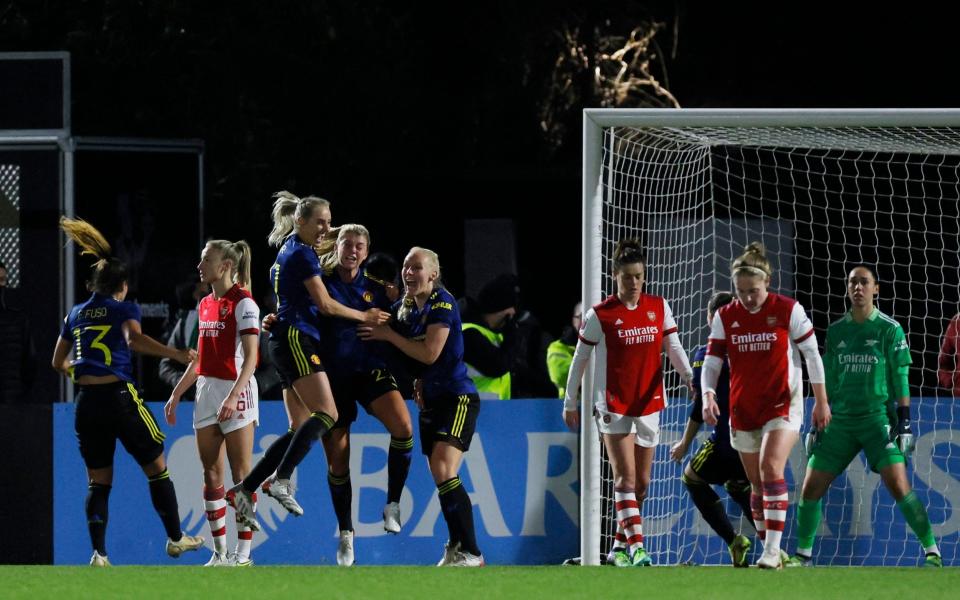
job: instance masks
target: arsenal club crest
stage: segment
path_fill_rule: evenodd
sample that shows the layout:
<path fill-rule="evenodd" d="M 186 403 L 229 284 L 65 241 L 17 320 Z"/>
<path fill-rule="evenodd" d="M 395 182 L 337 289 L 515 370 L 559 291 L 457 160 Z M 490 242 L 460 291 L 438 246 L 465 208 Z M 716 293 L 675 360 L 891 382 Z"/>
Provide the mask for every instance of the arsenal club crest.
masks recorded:
<path fill-rule="evenodd" d="M 775 316 L 768 316 L 766 319 L 767 325 L 770 327 L 775 327 L 777 324 L 777 320 Z"/>
<path fill-rule="evenodd" d="M 229 311 L 229 307 L 225 304 L 221 305 L 219 310 L 220 318 L 221 320 L 226 318 L 227 315 Z"/>
<path fill-rule="evenodd" d="M 650 321 L 655 321 L 656 319 L 656 313 L 653 311 L 647 311 L 647 316 Z"/>

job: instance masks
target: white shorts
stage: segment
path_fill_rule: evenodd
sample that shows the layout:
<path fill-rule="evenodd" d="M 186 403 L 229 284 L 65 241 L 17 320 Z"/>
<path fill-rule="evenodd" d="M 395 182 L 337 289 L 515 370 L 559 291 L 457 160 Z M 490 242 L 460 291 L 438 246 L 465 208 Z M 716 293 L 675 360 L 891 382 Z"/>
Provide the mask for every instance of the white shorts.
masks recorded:
<path fill-rule="evenodd" d="M 644 416 L 634 417 L 611 413 L 597 409 L 597 424 L 599 431 L 603 434 L 623 434 L 636 433 L 635 444 L 645 448 L 652 448 L 658 446 L 660 435 L 660 411 Z"/>
<path fill-rule="evenodd" d="M 740 452 L 751 453 L 759 453 L 764 435 L 770 431 L 777 430 L 785 430 L 799 432 L 802 426 L 804 413 L 803 401 L 799 388 L 792 393 L 791 405 L 788 416 L 775 418 L 765 423 L 762 428 L 748 431 L 736 430 L 730 425 L 730 439 L 732 448 Z"/>
<path fill-rule="evenodd" d="M 244 427 L 250 423 L 257 425 L 259 416 L 259 401 L 257 384 L 255 378 L 251 377 L 246 389 L 242 391 L 238 405 L 233 417 L 223 422 L 217 422 L 217 414 L 224 400 L 234 385 L 235 381 L 203 376 L 199 376 L 196 384 L 196 388 L 193 425 L 196 430 L 215 424 L 219 425 L 222 433 L 226 434 Z"/>

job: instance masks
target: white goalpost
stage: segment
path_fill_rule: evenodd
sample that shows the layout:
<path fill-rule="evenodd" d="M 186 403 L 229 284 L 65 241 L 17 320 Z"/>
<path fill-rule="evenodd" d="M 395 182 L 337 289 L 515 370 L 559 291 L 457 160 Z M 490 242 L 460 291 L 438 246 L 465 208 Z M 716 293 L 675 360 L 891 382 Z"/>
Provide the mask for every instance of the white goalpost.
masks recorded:
<path fill-rule="evenodd" d="M 957 564 L 960 520 L 960 406 L 950 390 L 938 387 L 938 354 L 948 322 L 960 309 L 960 109 L 757 110 L 585 109 L 583 135 L 583 190 L 582 299 L 587 307 L 613 292 L 611 257 L 617 240 L 638 237 L 648 251 L 647 291 L 667 298 L 679 325 L 681 341 L 688 353 L 706 342 L 705 302 L 715 290 L 730 290 L 729 265 L 749 241 L 763 241 L 775 269 L 771 289 L 800 300 L 813 320 L 821 346 L 827 326 L 846 311 L 845 278 L 849 266 L 860 262 L 877 266 L 880 285 L 879 308 L 903 325 L 913 356 L 910 379 L 917 448 L 907 467 L 912 484 L 929 512 L 946 564 Z M 823 504 L 823 520 L 814 551 L 819 565 L 913 565 L 923 558 L 918 544 L 882 483 L 861 456 L 835 481 Z M 647 499 L 642 507 L 645 543 L 656 564 L 729 564 L 726 547 L 699 517 L 680 480 L 682 466 L 669 460 L 669 448 L 681 435 L 691 406 L 678 376 L 664 363 L 669 404 L 661 416 L 661 436 Z M 599 564 L 613 537 L 612 486 L 588 401 L 581 405 L 581 560 L 584 565 Z M 783 545 L 793 552 L 794 507 L 807 463 L 800 443 L 790 457 L 787 472 L 791 503 Z M 750 538 L 755 533 L 732 501 L 726 503 L 734 526 Z M 592 364 L 584 379 L 584 390 L 592 387 Z"/>

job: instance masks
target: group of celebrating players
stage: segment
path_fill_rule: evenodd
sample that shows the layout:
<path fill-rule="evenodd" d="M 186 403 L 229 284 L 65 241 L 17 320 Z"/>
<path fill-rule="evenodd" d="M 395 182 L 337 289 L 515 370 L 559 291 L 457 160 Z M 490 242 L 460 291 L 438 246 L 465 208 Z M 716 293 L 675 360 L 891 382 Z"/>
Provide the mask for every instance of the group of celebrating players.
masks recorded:
<path fill-rule="evenodd" d="M 834 478 L 863 450 L 872 470 L 877 471 L 924 549 L 924 566 L 941 567 L 942 561 L 925 508 L 911 488 L 904 463 L 913 445 L 908 376 L 911 357 L 902 327 L 873 304 L 880 287 L 875 269 L 865 264 L 851 266 L 846 278 L 849 311 L 829 326 L 822 358 L 812 324 L 799 302 L 768 290 L 773 272 L 762 244 L 752 242 L 730 266 L 735 294 L 723 292 L 713 295 L 706 310 L 710 331 L 707 347 L 696 350 L 692 368 L 680 343 L 675 322 L 666 299 L 643 293 L 647 263 L 638 241 L 621 240 L 612 259 L 616 292 L 592 308 L 584 317 L 566 387 L 563 417 L 570 429 L 579 429 L 577 391 L 591 353 L 596 352 L 594 388 L 582 392 L 591 401 L 613 474 L 617 531 L 607 562 L 620 567 L 652 565 L 652 558 L 643 545 L 641 508 L 649 486 L 654 450 L 659 442 L 660 412 L 664 406 L 662 359 L 664 351 L 695 399 L 683 438 L 671 448 L 671 457 L 680 462 L 704 420 L 716 429 L 684 469 L 682 480 L 707 523 L 726 541 L 734 567 L 748 567 L 749 537 L 736 534 L 712 485 L 722 484 L 752 523 L 764 547 L 756 566 L 766 569 L 813 565 L 813 541 L 821 519 L 821 500 Z M 780 550 L 789 498 L 784 474 L 787 459 L 798 438 L 803 419 L 801 353 L 815 399 L 811 432 L 807 437 L 808 465 L 797 508 L 797 544 L 793 557 Z"/>
<path fill-rule="evenodd" d="M 474 530 L 472 503 L 457 474 L 475 429 L 481 403 L 463 361 L 462 327 L 456 300 L 441 284 L 438 255 L 426 248 L 412 247 L 402 265 L 403 296 L 392 280 L 368 269 L 370 234 L 361 224 L 333 228 L 327 200 L 276 193 L 269 242 L 279 250 L 269 273 L 278 311 L 263 318 L 250 293 L 250 246 L 242 241 L 211 240 L 204 246 L 197 269 L 212 293 L 200 301 L 197 350 L 169 348 L 141 332 L 139 306 L 127 300 L 127 270 L 100 233 L 85 220 L 61 218 L 61 227 L 83 250 L 97 258 L 89 285 L 92 295 L 69 312 L 54 351 L 53 366 L 77 382 L 76 430 L 89 481 L 86 514 L 93 550 L 91 565 L 108 566 L 105 536 L 117 438 L 147 474 L 152 502 L 166 529 L 169 556 L 200 548 L 204 538 L 182 533 L 175 491 L 163 458 L 163 433 L 138 394 L 132 375 L 130 350 L 190 364 L 165 406 L 166 421 L 174 425 L 181 395 L 196 382 L 193 423 L 203 471 L 203 494 L 214 550 L 207 566 L 248 566 L 256 519 L 257 490 L 270 495 L 293 515 L 303 515 L 291 475 L 318 438 L 327 456 L 329 488 L 339 527 L 338 565 L 354 564 L 348 434 L 359 405 L 383 423 L 390 436 L 384 530 L 395 534 L 401 530 L 400 497 L 409 470 L 413 445 L 411 418 L 392 372 L 401 367 L 413 377 L 421 444 L 434 480 L 449 534 L 439 565 L 483 566 Z M 821 518 L 821 497 L 862 448 L 925 549 L 924 565 L 942 566 L 925 508 L 910 487 L 904 463 L 912 444 L 908 374 L 911 358 L 902 327 L 873 305 L 880 286 L 874 268 L 856 264 L 847 275 L 848 312 L 829 327 L 822 359 L 811 322 L 799 302 L 768 290 L 772 272 L 762 244 L 750 244 L 731 266 L 735 294 L 716 293 L 707 308 L 709 342 L 689 363 L 667 300 L 643 292 L 647 263 L 638 241 L 621 240 L 612 263 L 617 292 L 590 309 L 583 320 L 566 387 L 563 417 L 570 429 L 579 429 L 578 390 L 591 353 L 598 354 L 594 387 L 582 393 L 592 404 L 613 471 L 617 533 L 608 561 L 617 566 L 647 566 L 653 562 L 643 543 L 641 507 L 647 494 L 664 401 L 663 352 L 693 394 L 694 406 L 683 438 L 670 450 L 673 459 L 682 460 L 703 420 L 717 428 L 682 472 L 693 503 L 728 545 L 734 567 L 746 567 L 751 539 L 735 533 L 712 485 L 723 484 L 753 524 L 764 549 L 756 565 L 769 569 L 812 564 L 813 540 Z M 282 380 L 289 429 L 275 440 L 256 465 L 251 464 L 259 401 L 254 373 L 261 327 L 269 329 L 269 351 Z M 801 353 L 815 398 L 809 462 L 799 501 L 797 547 L 791 558 L 780 549 L 789 497 L 783 470 L 803 421 Z M 236 510 L 237 548 L 228 551 L 225 524 L 228 504 Z M 225 489 L 224 456 L 228 458 L 233 486 Z"/>
<path fill-rule="evenodd" d="M 349 429 L 357 414 L 357 403 L 383 423 L 389 433 L 387 502 L 383 512 L 384 530 L 396 534 L 401 530 L 400 496 L 406 481 L 414 445 L 411 418 L 391 370 L 400 369 L 414 379 L 414 399 L 419 409 L 420 442 L 436 486 L 449 534 L 439 565 L 473 567 L 485 564 L 475 537 L 472 503 L 458 475 L 463 453 L 469 449 L 481 403 L 463 362 L 462 328 L 456 300 L 441 284 L 439 257 L 427 248 L 413 247 L 402 264 L 403 297 L 391 277 L 376 276 L 367 266 L 371 234 L 358 223 L 332 228 L 330 205 L 325 199 L 276 193 L 269 242 L 279 248 L 269 279 L 277 300 L 277 312 L 263 318 L 250 293 L 250 247 L 245 241 L 208 240 L 197 265 L 201 280 L 213 290 L 198 305 L 198 349 L 172 349 L 141 333 L 139 305 L 127 301 L 127 271 L 98 230 L 81 219 L 61 218 L 61 229 L 84 250 L 98 259 L 88 286 L 93 295 L 69 311 L 55 349 L 52 366 L 76 380 L 76 429 L 89 483 L 85 512 L 94 553 L 90 565 L 109 566 L 105 540 L 115 444 L 118 438 L 148 476 L 153 504 L 167 531 L 166 551 L 172 558 L 203 545 L 203 538 L 182 533 L 176 494 L 163 458 L 163 433 L 138 395 L 132 375 L 130 350 L 171 359 L 189 365 L 165 406 L 166 421 L 174 425 L 181 395 L 196 382 L 193 423 L 203 471 L 203 496 L 214 548 L 208 567 L 249 566 L 253 532 L 260 530 L 256 515 L 258 487 L 297 517 L 304 511 L 296 499 L 292 474 L 316 440 L 321 439 L 328 461 L 328 483 L 340 530 L 337 563 L 346 566 L 354 564 L 351 486 L 349 468 Z M 289 429 L 272 443 L 257 464 L 252 465 L 253 429 L 260 417 L 255 372 L 260 327 L 269 328 L 269 351 L 281 378 Z M 228 551 L 225 524 L 228 504 L 236 510 L 237 547 Z M 224 454 L 229 462 L 234 487 L 224 489 Z"/>

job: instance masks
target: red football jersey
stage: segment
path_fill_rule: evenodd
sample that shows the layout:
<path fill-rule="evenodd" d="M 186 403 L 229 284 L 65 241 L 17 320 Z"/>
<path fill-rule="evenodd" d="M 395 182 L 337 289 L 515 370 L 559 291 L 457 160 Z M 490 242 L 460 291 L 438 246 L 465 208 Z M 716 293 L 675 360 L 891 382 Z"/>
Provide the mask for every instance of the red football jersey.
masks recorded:
<path fill-rule="evenodd" d="M 198 319 L 199 333 L 197 350 L 199 358 L 196 370 L 198 375 L 230 380 L 235 380 L 243 362 L 241 336 L 248 334 L 259 335 L 259 309 L 249 293 L 238 285 L 234 285 L 223 297 L 216 299 L 212 293 L 201 300 L 198 310 Z"/>
<path fill-rule="evenodd" d="M 663 385 L 662 349 L 663 337 L 678 330 L 667 302 L 661 297 L 642 293 L 636 307 L 632 309 L 624 305 L 614 294 L 587 312 L 580 333 L 580 338 L 584 343 L 596 346 L 595 407 L 607 412 L 630 416 L 644 416 L 661 410 L 665 405 Z"/>
<path fill-rule="evenodd" d="M 813 327 L 801 305 L 793 299 L 771 292 L 762 306 L 754 313 L 750 312 L 737 300 L 719 309 L 713 319 L 707 354 L 721 358 L 728 357 L 730 369 L 730 412 L 732 429 L 750 431 L 762 428 L 767 422 L 775 418 L 788 416 L 793 392 L 801 385 L 801 374 L 797 344 L 814 334 Z"/>

